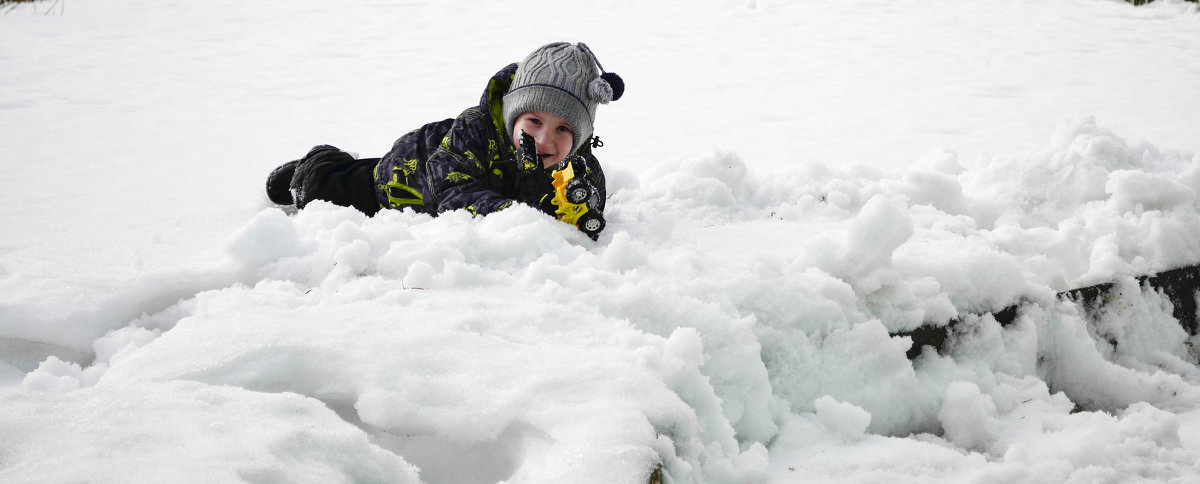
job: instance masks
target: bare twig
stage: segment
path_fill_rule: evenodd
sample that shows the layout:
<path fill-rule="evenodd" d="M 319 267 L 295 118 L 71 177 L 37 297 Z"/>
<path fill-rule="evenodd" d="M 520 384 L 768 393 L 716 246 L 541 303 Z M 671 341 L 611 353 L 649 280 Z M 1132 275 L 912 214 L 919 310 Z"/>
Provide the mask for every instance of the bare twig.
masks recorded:
<path fill-rule="evenodd" d="M 4 11 L 4 15 L 8 14 L 25 3 L 31 4 L 34 16 L 38 13 L 37 8 L 37 4 L 43 0 L 0 0 L 0 7 L 7 7 Z M 59 14 L 61 15 L 65 14 L 65 0 L 56 0 L 43 12 L 43 15 L 48 15 L 52 13 L 55 7 L 59 7 Z"/>

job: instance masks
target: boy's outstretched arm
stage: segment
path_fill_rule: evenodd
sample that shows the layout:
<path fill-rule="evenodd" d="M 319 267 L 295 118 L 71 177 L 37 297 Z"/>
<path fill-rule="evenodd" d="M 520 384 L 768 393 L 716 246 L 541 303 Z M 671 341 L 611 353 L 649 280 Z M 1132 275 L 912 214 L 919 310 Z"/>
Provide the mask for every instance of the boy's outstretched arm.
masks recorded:
<path fill-rule="evenodd" d="M 444 153 L 440 150 L 431 157 L 427 174 L 430 178 L 430 183 L 435 195 L 436 209 L 438 213 L 461 209 L 465 209 L 477 215 L 486 215 L 511 206 L 514 201 L 511 197 L 506 197 L 497 192 L 486 183 L 488 175 L 481 170 L 473 169 L 474 163 L 455 153 Z"/>
<path fill-rule="evenodd" d="M 540 190 L 550 193 L 551 189 L 548 181 L 541 188 L 527 179 L 522 180 L 517 166 L 501 166 L 490 159 L 488 150 L 492 126 L 473 119 L 475 113 L 469 112 L 459 118 L 439 147 L 428 159 L 426 174 L 438 213 L 452 210 L 465 209 L 475 214 L 485 215 L 504 209 L 515 203 L 525 203 L 546 211 L 538 202 L 542 195 L 534 193 Z"/>

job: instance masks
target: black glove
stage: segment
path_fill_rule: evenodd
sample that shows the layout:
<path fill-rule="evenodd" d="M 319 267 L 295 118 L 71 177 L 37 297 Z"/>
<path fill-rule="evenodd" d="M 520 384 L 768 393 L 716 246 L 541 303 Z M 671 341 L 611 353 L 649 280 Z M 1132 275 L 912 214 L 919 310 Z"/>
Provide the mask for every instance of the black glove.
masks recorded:
<path fill-rule="evenodd" d="M 557 209 L 551 202 L 554 196 L 554 189 L 550 174 L 543 166 L 540 158 L 536 152 L 536 144 L 534 138 L 523 131 L 519 132 L 520 140 L 520 148 L 517 161 L 518 166 L 515 190 L 517 201 L 537 208 L 546 213 L 553 216 Z"/>
<path fill-rule="evenodd" d="M 554 217 L 557 209 L 552 203 L 554 196 L 554 190 L 549 177 L 545 170 L 539 167 L 535 173 L 521 174 L 518 178 L 516 185 L 516 201 L 536 208 Z"/>

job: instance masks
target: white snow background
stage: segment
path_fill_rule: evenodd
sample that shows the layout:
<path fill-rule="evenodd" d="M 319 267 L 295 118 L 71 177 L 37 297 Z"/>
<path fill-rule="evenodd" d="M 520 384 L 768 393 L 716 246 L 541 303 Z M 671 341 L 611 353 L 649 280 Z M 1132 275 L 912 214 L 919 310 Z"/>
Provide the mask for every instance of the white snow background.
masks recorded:
<path fill-rule="evenodd" d="M 65 0 L 7 6 L 0 16 L 0 482 L 643 482 L 659 463 L 671 483 L 824 482 L 1200 482 L 1200 371 L 1194 346 L 1156 292 L 1113 302 L 1097 320 L 1052 296 L 1057 291 L 1200 263 L 1200 12 L 1194 4 L 1163 0 L 1138 8 L 1117 0 L 937 0 L 576 2 Z M 600 108 L 596 128 L 609 181 L 608 228 L 597 242 L 533 210 L 519 207 L 485 218 L 388 212 L 372 218 L 321 202 L 291 217 L 266 201 L 262 186 L 269 170 L 322 142 L 379 157 L 406 131 L 474 105 L 490 74 L 545 42 L 584 41 L 628 84 L 625 98 Z M 906 360 L 910 340 L 890 334 L 958 317 L 966 327 L 945 352 Z M 1019 320 L 1003 329 L 986 312 L 1024 301 Z"/>

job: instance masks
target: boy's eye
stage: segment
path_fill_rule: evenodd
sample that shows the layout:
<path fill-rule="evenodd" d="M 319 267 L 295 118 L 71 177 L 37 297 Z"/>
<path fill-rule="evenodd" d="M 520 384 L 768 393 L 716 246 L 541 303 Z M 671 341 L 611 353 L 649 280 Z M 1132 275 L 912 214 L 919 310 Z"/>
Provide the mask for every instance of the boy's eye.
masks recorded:
<path fill-rule="evenodd" d="M 569 126 L 562 125 L 557 127 L 558 132 L 559 131 L 566 132 L 571 132 L 571 130 Z"/>
<path fill-rule="evenodd" d="M 540 119 L 534 118 L 529 118 L 528 121 L 533 124 L 536 125 L 540 125 L 542 124 Z"/>

